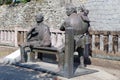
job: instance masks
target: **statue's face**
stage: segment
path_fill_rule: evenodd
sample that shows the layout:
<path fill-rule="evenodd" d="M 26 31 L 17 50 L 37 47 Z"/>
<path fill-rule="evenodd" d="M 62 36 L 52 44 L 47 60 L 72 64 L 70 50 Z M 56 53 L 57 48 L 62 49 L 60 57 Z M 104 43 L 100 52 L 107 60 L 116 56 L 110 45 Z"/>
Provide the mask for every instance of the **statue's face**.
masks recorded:
<path fill-rule="evenodd" d="M 67 16 L 70 16 L 71 14 L 71 9 L 70 8 L 66 8 L 66 12 Z"/>
<path fill-rule="evenodd" d="M 76 8 L 72 7 L 68 8 L 66 8 L 66 12 L 67 16 L 70 16 L 71 14 L 76 12 Z"/>
<path fill-rule="evenodd" d="M 87 16 L 89 14 L 89 10 L 84 10 L 84 14 Z"/>
<path fill-rule="evenodd" d="M 44 18 L 43 15 L 39 14 L 41 15 L 37 15 L 36 18 L 37 23 L 38 23 L 42 22 Z"/>

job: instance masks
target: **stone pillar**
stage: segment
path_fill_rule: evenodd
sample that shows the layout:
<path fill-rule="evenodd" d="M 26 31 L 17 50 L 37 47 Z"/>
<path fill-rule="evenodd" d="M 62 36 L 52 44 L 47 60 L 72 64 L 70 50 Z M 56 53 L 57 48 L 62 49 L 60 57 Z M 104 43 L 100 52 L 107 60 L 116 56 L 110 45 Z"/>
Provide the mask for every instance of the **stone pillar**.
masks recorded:
<path fill-rule="evenodd" d="M 64 63 L 65 61 L 64 66 L 64 76 L 68 78 L 73 77 L 73 66 L 74 68 L 73 64 L 73 60 L 74 46 L 74 35 L 72 27 L 68 27 L 65 31 L 65 54 Z"/>
<path fill-rule="evenodd" d="M 95 48 L 95 35 L 93 33 L 92 38 L 92 50 L 96 49 Z"/>
<path fill-rule="evenodd" d="M 100 35 L 100 50 L 103 51 L 104 49 L 104 42 L 103 39 L 104 41 L 104 36 L 101 34 Z"/>
<path fill-rule="evenodd" d="M 108 42 L 109 40 L 108 44 L 109 46 L 108 47 L 108 51 L 111 52 L 113 51 L 112 46 L 113 46 L 112 42 L 113 36 L 111 35 L 109 35 L 109 39 Z"/>

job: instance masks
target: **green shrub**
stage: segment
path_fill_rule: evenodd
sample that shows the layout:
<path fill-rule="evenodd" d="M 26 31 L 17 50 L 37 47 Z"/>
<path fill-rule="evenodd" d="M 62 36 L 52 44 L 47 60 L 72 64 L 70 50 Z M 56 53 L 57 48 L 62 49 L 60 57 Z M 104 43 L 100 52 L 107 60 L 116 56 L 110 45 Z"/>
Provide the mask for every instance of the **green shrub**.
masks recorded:
<path fill-rule="evenodd" d="M 12 2 L 12 0 L 0 0 L 0 5 L 5 4 L 11 4 Z M 26 3 L 32 1 L 30 0 L 16 0 L 15 4 L 16 3 Z"/>
<path fill-rule="evenodd" d="M 5 2 L 3 0 L 0 0 L 0 5 L 1 5 Z"/>
<path fill-rule="evenodd" d="M 32 1 L 30 0 L 16 0 L 16 3 L 26 3 Z"/>
<path fill-rule="evenodd" d="M 12 2 L 12 0 L 5 0 L 5 4 L 11 4 Z"/>
<path fill-rule="evenodd" d="M 21 0 L 21 3 L 26 3 L 28 1 L 26 0 Z"/>

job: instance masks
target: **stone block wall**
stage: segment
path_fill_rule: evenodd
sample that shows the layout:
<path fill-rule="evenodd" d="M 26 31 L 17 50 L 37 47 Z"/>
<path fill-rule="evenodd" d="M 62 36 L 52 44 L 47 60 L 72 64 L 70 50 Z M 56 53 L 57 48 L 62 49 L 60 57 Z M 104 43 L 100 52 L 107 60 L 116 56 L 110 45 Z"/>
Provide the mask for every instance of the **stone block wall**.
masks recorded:
<path fill-rule="evenodd" d="M 101 30 L 105 31 L 103 30 L 116 31 L 120 31 L 120 7 L 119 9 L 120 5 L 120 0 L 87 0 L 85 4 L 85 5 L 90 11 L 89 17 L 91 21 L 91 25 L 93 30 Z"/>
<path fill-rule="evenodd" d="M 94 30 L 99 30 L 116 31 L 120 31 L 120 7 L 120 0 L 38 0 L 36 3 L 36 0 L 30 0 L 32 1 L 25 4 L 18 4 L 17 6 L 13 7 L 9 7 L 5 5 L 1 6 L 0 7 L 0 27 L 5 27 L 14 26 L 29 27 L 35 24 L 35 21 L 34 16 L 39 13 L 43 13 L 45 17 L 45 23 L 49 25 L 51 27 L 57 28 L 60 27 L 60 26 L 66 17 L 65 10 L 65 4 L 71 2 L 77 7 L 78 7 L 83 4 L 88 10 L 89 8 L 90 14 L 89 12 L 89 17 L 91 21 L 91 28 Z"/>
<path fill-rule="evenodd" d="M 36 18 L 34 18 L 36 14 L 42 13 L 45 17 L 45 23 L 49 25 L 51 27 L 55 27 L 55 28 L 60 26 L 64 19 L 65 19 L 66 15 L 65 16 L 65 11 L 64 7 L 61 7 L 60 2 L 61 1 L 55 0 L 37 0 L 39 1 L 32 0 L 32 1 L 25 4 L 21 3 L 14 7 L 9 7 L 9 5 L 6 5 L 0 6 L 0 27 L 8 27 L 17 26 L 26 27 L 30 27 L 35 24 L 36 24 L 35 19 Z"/>

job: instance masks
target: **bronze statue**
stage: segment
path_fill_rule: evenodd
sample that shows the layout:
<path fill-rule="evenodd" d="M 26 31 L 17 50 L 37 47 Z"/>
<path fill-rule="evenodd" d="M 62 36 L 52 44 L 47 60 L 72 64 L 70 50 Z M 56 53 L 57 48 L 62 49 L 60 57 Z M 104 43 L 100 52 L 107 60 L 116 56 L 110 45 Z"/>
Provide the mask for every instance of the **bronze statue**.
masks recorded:
<path fill-rule="evenodd" d="M 66 13 L 68 17 L 64 22 L 60 28 L 60 30 L 65 31 L 66 28 L 71 26 L 72 28 L 73 26 L 74 36 L 75 45 L 74 48 L 76 49 L 73 49 L 79 53 L 79 56 L 83 56 L 84 52 L 84 50 L 83 50 L 85 47 L 85 41 L 84 43 L 85 39 L 84 34 L 88 32 L 88 28 L 90 25 L 89 24 L 89 20 L 87 16 L 89 12 L 89 11 L 85 9 L 82 7 L 81 8 L 81 12 L 79 13 L 77 13 L 76 7 L 74 5 L 70 4 L 68 5 L 67 5 L 66 9 Z M 80 60 L 81 66 L 85 67 L 84 66 L 83 62 L 84 63 L 83 57 L 79 57 L 83 59 Z"/>
<path fill-rule="evenodd" d="M 43 23 L 44 18 L 42 14 L 40 14 L 36 16 L 36 20 L 37 24 L 27 33 L 27 41 L 24 43 L 20 45 L 21 53 L 21 58 L 22 62 L 26 62 L 27 60 L 27 49 L 29 48 L 31 52 L 32 50 L 32 48 L 37 47 L 46 47 L 51 45 L 50 31 L 48 26 Z"/>

